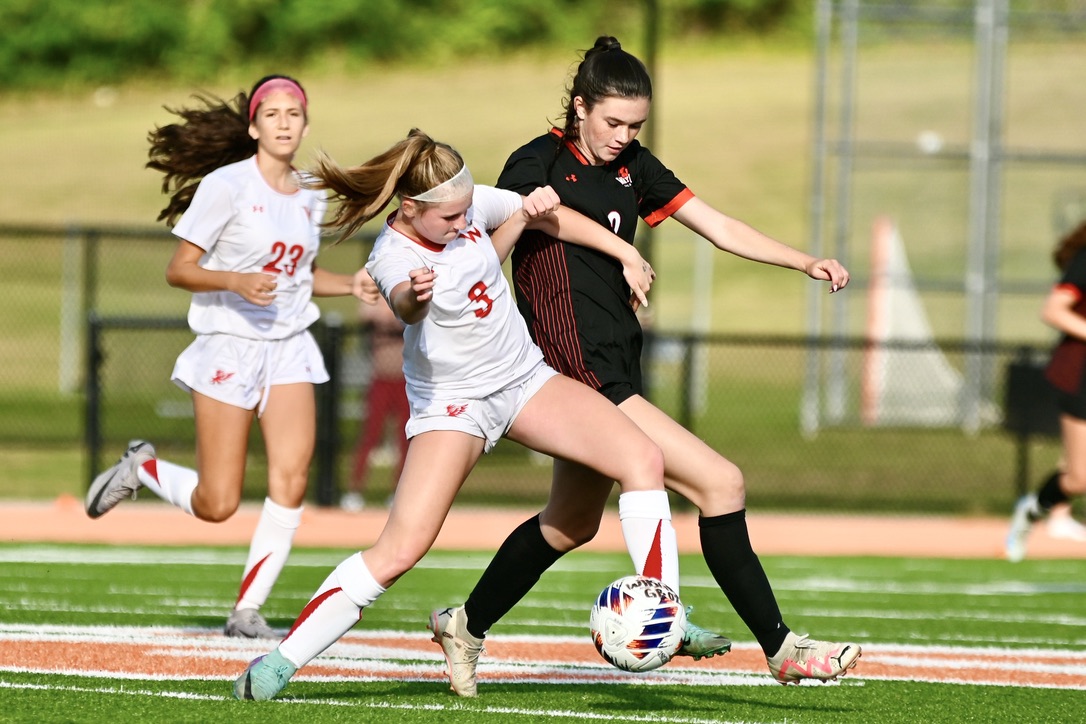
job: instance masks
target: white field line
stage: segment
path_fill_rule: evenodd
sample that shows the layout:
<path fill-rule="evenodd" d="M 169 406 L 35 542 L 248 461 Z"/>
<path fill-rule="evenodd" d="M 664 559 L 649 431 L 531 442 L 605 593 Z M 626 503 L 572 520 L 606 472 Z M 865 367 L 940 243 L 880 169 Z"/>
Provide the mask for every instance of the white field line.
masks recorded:
<path fill-rule="evenodd" d="M 1086 689 L 1086 664 L 1075 649 L 933 646 L 867 643 L 860 667 L 840 683 L 860 686 L 865 679 Z M 631 675 L 614 669 L 600 661 L 583 636 L 492 636 L 491 646 L 506 653 L 486 656 L 480 662 L 480 676 L 494 681 L 543 684 L 635 683 L 645 685 L 747 686 L 752 685 L 776 685 L 763 669 L 737 668 L 729 662 L 740 657 L 726 657 L 696 664 L 677 659 L 664 669 L 644 675 Z M 23 646 L 98 645 L 138 651 L 162 660 L 201 660 L 217 671 L 240 671 L 251 658 L 267 651 L 270 642 L 232 639 L 208 629 L 0 624 L 0 653 Z M 298 681 L 379 680 L 389 679 L 431 681 L 441 678 L 443 659 L 437 648 L 428 646 L 429 633 L 368 630 L 348 634 L 296 676 Z M 114 666 L 109 670 L 68 665 L 48 660 L 32 660 L 28 656 L 0 663 L 0 671 L 46 674 L 59 673 L 103 678 L 177 680 L 193 677 L 184 673 L 156 674 Z M 1072 677 L 1072 683 L 1057 686 L 1039 681 L 1025 681 L 1030 675 Z M 757 661 L 756 646 L 738 643 L 733 651 Z M 556 658 L 546 653 L 567 646 L 565 655 Z M 216 673 L 207 678 L 230 679 L 228 674 Z M 1014 673 L 1024 675 L 1021 683 L 1015 681 Z M 876 669 L 864 675 L 864 668 Z"/>
<path fill-rule="evenodd" d="M 445 712 L 456 713 L 469 711 L 506 717 L 523 717 L 533 721 L 544 719 L 575 718 L 593 721 L 613 721 L 615 715 L 569 710 L 525 709 L 493 706 L 471 707 L 461 704 L 415 704 L 380 702 L 363 702 L 334 699 L 316 699 L 294 700 L 287 698 L 260 703 L 261 707 L 274 706 L 332 706 L 361 709 L 437 713 Z M 194 694 L 189 692 L 121 689 L 110 687 L 89 687 L 57 686 L 8 682 L 0 679 L 0 689 L 70 692 L 208 701 L 226 701 L 231 697 Z M 650 716 L 627 714 L 623 714 L 623 720 L 629 722 L 661 722 L 665 724 L 747 724 L 741 721 L 684 717 L 654 714 Z"/>

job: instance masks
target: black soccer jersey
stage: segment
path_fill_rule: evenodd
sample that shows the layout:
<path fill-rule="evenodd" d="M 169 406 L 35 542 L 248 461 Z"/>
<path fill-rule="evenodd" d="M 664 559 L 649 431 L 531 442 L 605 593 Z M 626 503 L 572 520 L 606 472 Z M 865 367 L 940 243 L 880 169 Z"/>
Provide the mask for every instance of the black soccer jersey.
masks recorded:
<path fill-rule="evenodd" d="M 563 242 L 537 231 L 529 231 L 518 241 L 513 252 L 513 278 L 518 307 L 550 366 L 601 391 L 617 404 L 633 394 L 643 394 L 640 363 L 643 330 L 629 304 L 630 292 L 618 260 L 595 251 Z M 523 146 L 510 156 L 496 185 L 525 195 L 548 183 L 555 189 L 563 204 L 598 222 L 632 244 L 639 216 L 654 227 L 692 198 L 692 192 L 646 149 L 635 140 L 611 163 L 593 167 L 574 146 L 563 141 L 561 132 L 555 129 Z"/>
<path fill-rule="evenodd" d="M 1086 419 L 1086 342 L 1074 336 L 1062 334 L 1046 370 L 1046 376 L 1059 393 L 1058 403 L 1062 412 L 1080 419 Z M 1074 312 L 1080 316 L 1086 316 L 1086 250 L 1080 250 L 1075 254 L 1056 287 L 1072 293 L 1075 297 Z"/>

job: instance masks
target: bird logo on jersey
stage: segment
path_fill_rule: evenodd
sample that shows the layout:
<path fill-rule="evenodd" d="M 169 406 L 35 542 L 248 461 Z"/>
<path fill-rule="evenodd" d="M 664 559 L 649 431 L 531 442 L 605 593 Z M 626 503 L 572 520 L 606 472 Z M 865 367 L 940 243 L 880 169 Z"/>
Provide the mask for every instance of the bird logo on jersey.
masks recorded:
<path fill-rule="evenodd" d="M 451 417 L 457 417 L 462 414 L 467 410 L 468 404 L 461 404 L 459 405 L 447 405 L 446 407 L 447 415 Z"/>
<path fill-rule="evenodd" d="M 633 182 L 628 169 L 626 166 L 621 166 L 615 179 L 624 187 L 630 188 Z"/>

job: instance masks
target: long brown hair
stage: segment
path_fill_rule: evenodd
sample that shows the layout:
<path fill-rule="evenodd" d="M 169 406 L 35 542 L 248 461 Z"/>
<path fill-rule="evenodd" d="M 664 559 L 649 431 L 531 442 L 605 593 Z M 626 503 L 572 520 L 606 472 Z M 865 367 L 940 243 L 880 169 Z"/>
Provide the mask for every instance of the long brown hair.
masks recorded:
<path fill-rule="evenodd" d="M 652 84 L 647 69 L 639 59 L 622 49 L 620 42 L 612 36 L 600 36 L 596 40 L 593 47 L 585 52 L 568 89 L 564 107 L 565 123 L 562 136 L 570 143 L 575 142 L 579 134 L 574 98 L 580 96 L 587 110 L 591 111 L 596 104 L 607 98 L 616 97 L 629 99 L 640 98 L 652 99 Z"/>
<path fill-rule="evenodd" d="M 194 94 L 199 106 L 192 108 L 165 108 L 171 113 L 179 117 L 181 122 L 155 127 L 148 135 L 149 146 L 147 167 L 163 173 L 162 192 L 171 196 L 168 203 L 156 218 L 172 227 L 188 207 L 202 178 L 218 168 L 253 156 L 257 150 L 257 141 L 249 135 L 249 100 L 260 86 L 274 78 L 294 79 L 284 75 L 270 75 L 256 81 L 249 93 L 240 92 L 229 101 L 207 94 Z"/>
<path fill-rule="evenodd" d="M 315 178 L 305 185 L 313 188 L 331 190 L 333 199 L 339 202 L 333 217 L 323 226 L 339 230 L 341 239 L 349 237 L 384 209 L 395 195 L 402 198 L 420 195 L 455 176 L 465 165 L 463 158 L 449 145 L 436 141 L 417 128 L 411 130 L 406 138 L 379 155 L 359 165 L 345 168 L 339 166 L 325 154 L 320 154 L 312 174 Z"/>
<path fill-rule="evenodd" d="M 1086 220 L 1083 220 L 1079 225 L 1060 240 L 1053 253 L 1053 260 L 1060 271 L 1066 271 L 1072 260 L 1078 252 L 1086 247 Z"/>

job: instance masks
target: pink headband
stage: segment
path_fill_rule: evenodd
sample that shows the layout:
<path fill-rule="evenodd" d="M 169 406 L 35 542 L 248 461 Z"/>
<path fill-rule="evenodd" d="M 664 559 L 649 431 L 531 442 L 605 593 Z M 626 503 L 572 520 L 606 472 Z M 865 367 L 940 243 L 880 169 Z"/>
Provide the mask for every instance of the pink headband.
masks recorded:
<path fill-rule="evenodd" d="M 307 110 L 307 100 L 304 92 L 296 82 L 286 78 L 273 78 L 260 85 L 253 94 L 249 102 L 249 118 L 250 124 L 259 106 L 267 96 L 275 92 L 286 92 L 296 97 L 301 102 L 303 111 Z"/>

